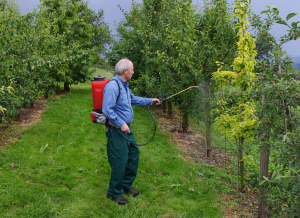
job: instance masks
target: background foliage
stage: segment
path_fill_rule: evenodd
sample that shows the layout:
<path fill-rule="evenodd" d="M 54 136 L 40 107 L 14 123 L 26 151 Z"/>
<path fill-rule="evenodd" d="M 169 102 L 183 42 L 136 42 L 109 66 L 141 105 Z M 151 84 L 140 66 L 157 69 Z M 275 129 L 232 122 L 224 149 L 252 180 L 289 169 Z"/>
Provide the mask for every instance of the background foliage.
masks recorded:
<path fill-rule="evenodd" d="M 40 95 L 44 93 L 46 97 L 56 87 L 60 88 L 60 82 L 63 82 L 65 91 L 69 91 L 69 86 L 72 84 L 86 81 L 91 73 L 90 68 L 91 64 L 99 62 L 99 56 L 104 52 L 104 44 L 108 42 L 110 35 L 107 25 L 103 21 L 103 11 L 95 12 L 87 8 L 87 3 L 78 0 L 74 1 L 46 0 L 41 2 L 39 10 L 35 10 L 25 15 L 21 14 L 15 1 L 0 0 L 0 30 L 1 42 L 0 50 L 1 54 L 0 69 L 0 112 L 1 122 L 8 124 L 9 119 L 18 119 L 18 109 L 21 107 L 33 107 L 33 103 Z"/>

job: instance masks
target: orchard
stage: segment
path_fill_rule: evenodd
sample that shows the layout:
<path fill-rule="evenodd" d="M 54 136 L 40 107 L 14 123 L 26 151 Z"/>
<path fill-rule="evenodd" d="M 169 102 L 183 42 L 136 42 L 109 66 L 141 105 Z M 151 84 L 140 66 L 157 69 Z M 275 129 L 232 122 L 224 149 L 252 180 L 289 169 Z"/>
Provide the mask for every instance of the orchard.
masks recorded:
<path fill-rule="evenodd" d="M 162 98 L 179 91 L 192 85 L 199 85 L 201 91 L 188 92 L 173 101 L 183 113 L 182 129 L 187 131 L 188 123 L 188 115 L 203 120 L 205 124 L 205 132 L 207 156 L 210 156 L 211 144 L 210 128 L 212 124 L 236 143 L 238 152 L 238 174 L 241 180 L 236 183 L 242 193 L 251 177 L 250 183 L 259 190 L 259 217 L 267 217 L 267 210 L 274 216 L 286 214 L 287 218 L 299 213 L 300 158 L 298 137 L 299 115 L 298 111 L 299 79 L 299 72 L 293 70 L 291 58 L 282 49 L 283 44 L 300 37 L 300 28 L 297 21 L 289 24 L 289 20 L 297 14 L 291 13 L 284 19 L 279 16 L 279 9 L 271 7 L 261 13 L 268 16 L 264 19 L 250 11 L 251 7 L 249 1 L 237 1 L 232 8 L 227 1 L 217 0 L 205 1 L 202 7 L 193 6 L 191 1 L 178 1 L 151 0 L 133 4 L 130 12 L 125 15 L 125 20 L 118 24 L 118 39 L 113 42 L 112 51 L 108 53 L 108 61 L 112 64 L 120 57 L 127 57 L 138 62 L 140 70 L 132 82 L 136 92 L 148 96 L 161 93 Z M 258 169 L 246 169 L 249 153 L 245 154 L 245 141 L 253 142 L 261 154 Z M 287 26 L 289 30 L 278 39 L 270 34 L 270 30 L 275 23 Z M 269 160 L 270 154 L 276 162 L 270 173 Z M 218 111 L 216 116 L 212 119 L 211 114 L 214 109 Z M 249 27 L 253 29 L 255 36 L 248 32 Z"/>
<path fill-rule="evenodd" d="M 300 72 L 295 70 L 292 59 L 283 48 L 284 44 L 300 38 L 300 29 L 299 22 L 289 22 L 297 13 L 290 13 L 284 18 L 279 14 L 280 9 L 270 5 L 258 15 L 252 12 L 251 0 L 228 1 L 224 0 L 204 0 L 202 5 L 193 5 L 191 0 L 144 0 L 140 3 L 133 1 L 129 12 L 124 13 L 124 18 L 117 26 L 117 35 L 112 36 L 104 19 L 103 11 L 96 12 L 88 8 L 88 2 L 81 0 L 41 0 L 39 8 L 25 15 L 21 14 L 15 1 L 0 0 L 0 116 L 1 128 L 7 128 L 13 120 L 18 120 L 19 108 L 30 107 L 42 96 L 46 98 L 63 88 L 64 92 L 69 92 L 73 84 L 84 83 L 90 79 L 92 71 L 91 65 L 97 64 L 104 55 L 109 65 L 113 66 L 122 58 L 129 58 L 134 64 L 136 70 L 129 84 L 134 93 L 140 96 L 164 98 L 192 86 L 197 86 L 199 89 L 191 89 L 165 102 L 163 106 L 165 114 L 168 108 L 170 118 L 174 110 L 178 110 L 182 116 L 181 128 L 183 133 L 188 133 L 190 128 L 190 120 L 204 125 L 203 132 L 205 139 L 205 155 L 210 158 L 213 146 L 212 131 L 218 131 L 234 145 L 237 161 L 235 173 L 237 177 L 235 188 L 242 194 L 247 186 L 259 194 L 257 213 L 260 218 L 270 217 L 300 217 Z M 279 37 L 273 36 L 270 32 L 276 25 L 283 25 L 288 29 Z M 104 48 L 109 43 L 110 49 Z"/>

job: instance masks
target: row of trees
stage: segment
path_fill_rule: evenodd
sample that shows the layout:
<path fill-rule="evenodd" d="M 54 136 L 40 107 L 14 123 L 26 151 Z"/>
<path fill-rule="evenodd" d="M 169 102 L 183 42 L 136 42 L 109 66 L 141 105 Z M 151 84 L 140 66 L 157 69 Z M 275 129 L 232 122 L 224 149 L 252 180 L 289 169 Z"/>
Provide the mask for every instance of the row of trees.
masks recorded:
<path fill-rule="evenodd" d="M 123 57 L 129 57 L 135 64 L 137 69 L 134 75 L 132 84 L 135 85 L 137 92 L 141 95 L 167 97 L 183 89 L 201 84 L 201 89 L 204 95 L 203 102 L 205 110 L 204 114 L 206 138 L 207 155 L 210 156 L 211 146 L 210 128 L 212 121 L 210 116 L 210 112 L 214 107 L 211 103 L 212 75 L 217 69 L 216 61 L 222 61 L 227 63 L 228 68 L 231 64 L 235 54 L 237 37 L 235 33 L 233 17 L 233 9 L 227 1 L 204 1 L 204 5 L 201 9 L 196 6 L 192 6 L 192 1 L 183 1 L 147 0 L 142 3 L 133 3 L 130 13 L 125 13 L 125 19 L 119 23 L 117 29 L 118 33 L 118 37 L 113 43 L 111 52 L 107 55 L 109 63 L 112 65 L 119 59 Z M 170 100 L 179 104 L 180 109 L 183 115 L 183 119 L 182 128 L 185 133 L 188 129 L 188 116 L 192 111 L 195 103 L 199 101 L 199 92 L 196 90 L 192 90 L 187 93 L 184 93 Z"/>
<path fill-rule="evenodd" d="M 300 203 L 300 158 L 299 133 L 298 126 L 300 122 L 298 107 L 300 103 L 299 92 L 299 72 L 293 70 L 291 58 L 282 50 L 282 45 L 291 40 L 297 40 L 300 36 L 300 28 L 296 25 L 300 22 L 294 22 L 289 26 L 288 21 L 297 14 L 290 13 L 285 19 L 281 19 L 278 8 L 270 7 L 261 13 L 266 13 L 267 18 L 263 19 L 259 16 L 253 14 L 250 20 L 258 36 L 252 36 L 245 30 L 249 23 L 245 20 L 249 15 L 249 5 L 242 5 L 243 11 L 236 4 L 236 11 L 241 13 L 237 18 L 245 23 L 239 29 L 240 37 L 238 55 L 234 62 L 233 68 L 234 72 L 219 70 L 213 75 L 219 86 L 217 96 L 222 109 L 221 115 L 217 119 L 217 124 L 221 130 L 238 141 L 241 182 L 241 190 L 243 191 L 245 183 L 244 170 L 244 140 L 252 140 L 256 137 L 261 146 L 260 167 L 260 174 L 256 177 L 258 182 L 260 199 L 259 204 L 259 217 L 267 217 L 267 205 L 273 216 L 284 215 L 288 217 L 299 215 Z M 288 33 L 277 39 L 269 33 L 269 32 L 275 22 L 288 27 Z M 271 151 L 276 152 L 278 156 L 276 160 L 277 170 L 269 173 L 269 158 Z M 254 41 L 256 37 L 259 46 L 256 53 Z M 256 62 L 255 58 L 258 51 L 259 56 Z"/>
<path fill-rule="evenodd" d="M 217 107 L 216 124 L 219 129 L 238 143 L 240 185 L 242 193 L 245 187 L 244 164 L 245 159 L 244 146 L 245 141 L 257 139 L 260 144 L 261 156 L 260 175 L 255 176 L 260 193 L 259 210 L 259 217 L 267 217 L 267 209 L 275 215 L 295 216 L 300 210 L 300 169 L 299 134 L 297 126 L 300 120 L 298 109 L 299 101 L 299 77 L 298 72 L 294 71 L 289 57 L 282 49 L 282 44 L 300 38 L 298 22 L 288 23 L 289 19 L 297 14 L 290 13 L 285 20 L 280 17 L 278 9 L 271 7 L 261 13 L 266 13 L 267 18 L 263 20 L 260 16 L 250 13 L 248 0 L 236 1 L 234 7 L 224 0 L 205 0 L 203 7 L 193 6 L 191 1 L 144 0 L 143 4 L 133 3 L 131 11 L 125 14 L 125 19 L 117 25 L 118 36 L 112 46 L 112 51 L 107 55 L 109 62 L 113 65 L 119 58 L 128 57 L 133 61 L 137 69 L 132 82 L 137 92 L 144 95 L 166 97 L 190 86 L 198 86 L 201 91 L 201 96 L 197 90 L 185 92 L 173 100 L 177 102 L 183 115 L 182 130 L 187 131 L 189 114 L 197 115 L 195 111 L 195 106 L 199 101 L 200 95 L 205 127 L 207 156 L 210 156 L 211 144 L 210 129 L 212 124 L 211 111 Z M 269 33 L 274 23 L 285 25 L 289 28 L 287 34 L 277 39 Z M 276 161 L 278 172 L 268 173 L 270 151 L 277 151 L 278 157 Z M 247 31 L 251 25 L 258 36 L 254 36 Z"/>
<path fill-rule="evenodd" d="M 20 11 L 16 1 L 0 0 L 0 93 L 0 121 L 7 124 L 10 119 L 16 119 L 18 115 L 18 109 L 21 107 L 32 107 L 35 100 L 43 93 L 47 99 L 49 93 L 53 90 L 60 91 L 60 83 L 64 83 L 64 90 L 69 92 L 71 84 L 86 81 L 90 74 L 90 66 L 99 61 L 99 55 L 103 54 L 106 44 L 110 38 L 110 33 L 107 26 L 103 20 L 103 11 L 96 12 L 90 9 L 85 1 L 79 0 L 41 0 L 40 4 L 37 9 L 24 15 Z"/>

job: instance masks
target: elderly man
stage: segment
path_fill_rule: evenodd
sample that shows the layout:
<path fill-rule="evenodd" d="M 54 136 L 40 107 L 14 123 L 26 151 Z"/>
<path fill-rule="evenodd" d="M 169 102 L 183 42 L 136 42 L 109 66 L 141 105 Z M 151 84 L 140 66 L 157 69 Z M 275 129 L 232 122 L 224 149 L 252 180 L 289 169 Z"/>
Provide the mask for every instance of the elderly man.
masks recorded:
<path fill-rule="evenodd" d="M 115 69 L 116 75 L 106 86 L 104 90 L 103 101 L 103 113 L 113 125 L 119 127 L 118 131 L 122 133 L 127 139 L 136 144 L 135 138 L 132 132 L 130 124 L 133 122 L 133 110 L 131 105 L 137 105 L 141 106 L 148 105 L 156 101 L 160 104 L 159 99 L 155 98 L 151 99 L 134 96 L 129 89 L 128 79 L 129 81 L 134 73 L 134 67 L 132 62 L 127 59 L 122 59 L 116 64 Z M 137 146 L 129 142 L 112 129 L 110 128 L 106 130 L 107 142 L 107 150 L 108 158 L 111 168 L 111 176 L 108 190 L 107 197 L 115 201 L 120 205 L 124 205 L 128 203 L 128 201 L 122 197 L 123 192 L 128 195 L 135 197 L 139 194 L 139 192 L 131 188 L 137 173 L 139 158 L 139 150 Z"/>

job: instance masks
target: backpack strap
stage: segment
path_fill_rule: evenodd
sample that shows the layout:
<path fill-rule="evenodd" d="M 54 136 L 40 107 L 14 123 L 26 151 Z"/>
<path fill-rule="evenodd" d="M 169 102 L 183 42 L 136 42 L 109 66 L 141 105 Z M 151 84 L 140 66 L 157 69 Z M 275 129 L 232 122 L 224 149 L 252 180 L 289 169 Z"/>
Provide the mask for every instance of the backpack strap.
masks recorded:
<path fill-rule="evenodd" d="M 116 81 L 116 82 L 118 86 L 119 92 L 118 96 L 116 100 L 116 104 L 118 100 L 119 100 L 120 94 L 120 89 L 119 82 L 117 80 L 113 79 L 111 81 L 113 80 Z M 109 120 L 110 119 L 106 118 L 105 125 L 107 127 L 111 127 L 110 123 L 109 125 Z"/>
<path fill-rule="evenodd" d="M 120 95 L 120 86 L 118 81 L 114 79 L 110 80 L 112 81 L 112 80 L 116 81 L 116 82 L 118 86 L 119 92 L 116 102 L 116 104 L 119 99 Z"/>
<path fill-rule="evenodd" d="M 107 118 L 106 117 L 105 126 L 107 127 L 111 126 L 109 124 L 109 119 Z"/>

